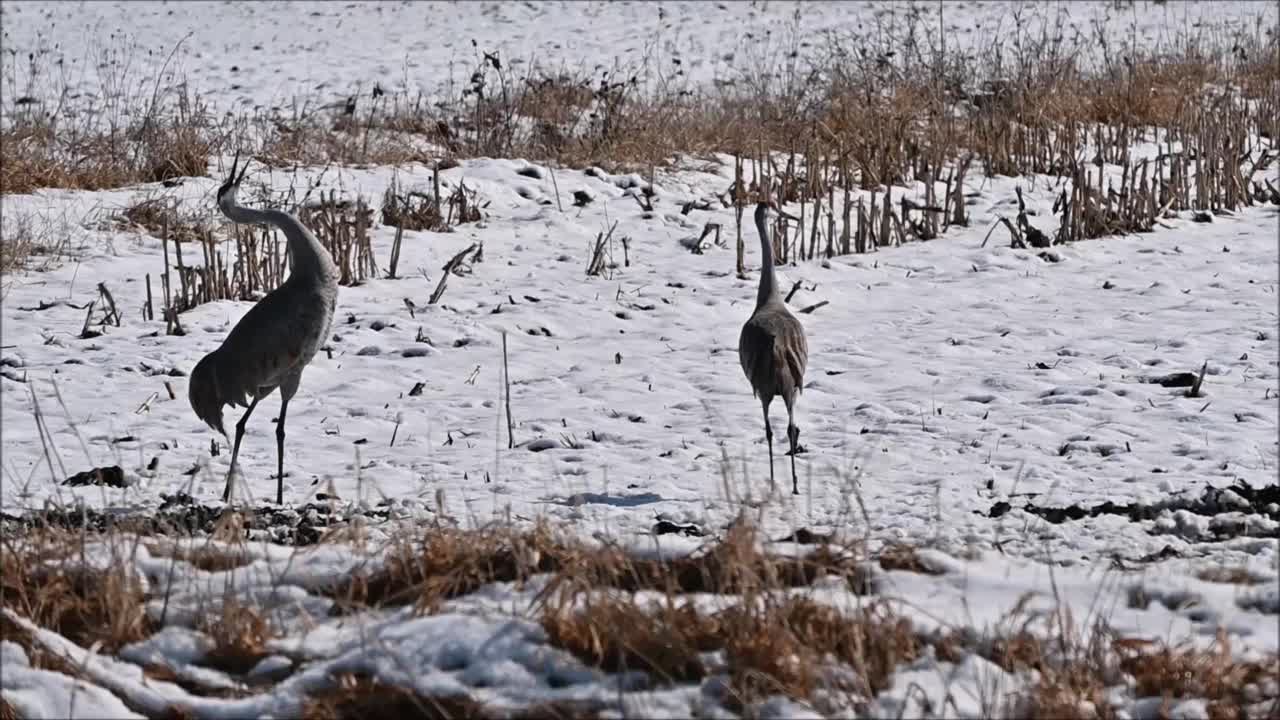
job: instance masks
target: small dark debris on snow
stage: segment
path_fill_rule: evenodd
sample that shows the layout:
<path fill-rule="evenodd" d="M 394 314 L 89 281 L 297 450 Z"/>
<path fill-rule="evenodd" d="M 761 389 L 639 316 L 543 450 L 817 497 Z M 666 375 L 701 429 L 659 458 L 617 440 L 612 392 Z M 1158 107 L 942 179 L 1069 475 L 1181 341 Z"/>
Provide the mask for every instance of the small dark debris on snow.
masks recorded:
<path fill-rule="evenodd" d="M 1149 563 L 1161 561 L 1172 558 L 1181 558 L 1182 554 L 1175 548 L 1170 545 L 1166 544 L 1159 551 L 1145 555 L 1138 559 L 1137 562 L 1142 563 Z"/>
<path fill-rule="evenodd" d="M 525 447 L 532 452 L 540 452 L 558 447 L 556 441 L 546 438 L 539 438 L 526 443 Z"/>
<path fill-rule="evenodd" d="M 531 165 L 531 166 L 522 167 L 515 172 L 519 175 L 535 179 L 542 179 L 542 174 L 540 168 Z"/>
<path fill-rule="evenodd" d="M 803 545 L 821 545 L 830 544 L 833 539 L 833 535 L 829 533 L 817 533 L 805 528 L 801 528 L 784 537 L 773 541 L 779 543 L 788 542 Z"/>
<path fill-rule="evenodd" d="M 77 473 L 67 478 L 62 484 L 66 486 L 107 486 L 119 488 L 124 488 L 128 486 L 122 468 L 118 466 L 108 466 Z"/>
<path fill-rule="evenodd" d="M 1170 388 L 1183 387 L 1191 387 L 1195 385 L 1198 375 L 1193 372 L 1180 372 L 1147 378 L 1146 382 L 1153 384 L 1158 384 L 1164 387 Z"/>
<path fill-rule="evenodd" d="M 664 519 L 660 519 L 655 524 L 652 530 L 655 535 L 678 534 L 690 537 L 702 537 L 706 534 L 700 527 L 693 523 L 685 524 L 677 523 Z"/>

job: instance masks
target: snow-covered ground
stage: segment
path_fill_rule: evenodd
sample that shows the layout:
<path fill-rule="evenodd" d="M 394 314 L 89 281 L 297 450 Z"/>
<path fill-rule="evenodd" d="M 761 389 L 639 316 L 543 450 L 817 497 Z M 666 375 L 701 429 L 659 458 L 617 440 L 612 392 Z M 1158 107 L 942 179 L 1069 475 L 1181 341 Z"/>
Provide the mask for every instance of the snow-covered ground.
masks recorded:
<path fill-rule="evenodd" d="M 809 337 L 810 362 L 799 410 L 801 496 L 781 496 L 769 512 L 778 527 L 853 528 L 886 539 L 931 539 L 986 548 L 997 542 L 1077 561 L 1117 553 L 1134 557 L 1197 540 L 1206 527 L 1174 526 L 1152 536 L 1151 525 L 1112 515 L 1054 526 L 1019 514 L 987 518 L 997 501 L 1057 506 L 1160 501 L 1178 493 L 1199 494 L 1204 485 L 1269 484 L 1277 468 L 1276 212 L 1262 207 L 1201 224 L 1178 218 L 1154 233 L 1054 248 L 1056 263 L 1008 246 L 1000 228 L 982 248 L 986 233 L 1026 180 L 975 180 L 972 225 L 927 243 L 781 268 L 781 286 L 802 283 L 791 305 L 829 304 L 801 317 Z M 331 358 L 322 352 L 311 364 L 289 412 L 285 494 L 294 504 L 334 490 L 341 499 L 434 505 L 439 490 L 456 518 L 547 517 L 575 520 L 586 532 L 645 533 L 656 516 L 718 528 L 734 516 L 744 500 L 768 493 L 767 455 L 759 409 L 738 363 L 736 336 L 754 304 L 756 277 L 736 279 L 732 247 L 692 254 L 685 245 L 713 220 L 732 238 L 734 214 L 713 199 L 711 211 L 678 212 L 687 200 L 709 199 L 729 186 L 732 169 L 676 171 L 659 177 L 651 218 L 621 186 L 633 179 L 558 171 L 566 212 L 540 202 L 554 193 L 552 181 L 518 175 L 521 161 L 475 160 L 441 173 L 446 189 L 463 180 L 489 202 L 486 219 L 448 233 L 406 232 L 397 280 L 377 279 L 340 291 Z M 224 300 L 184 313 L 187 336 L 165 336 L 163 321 L 141 319 L 148 273 L 156 293 L 163 263 L 159 239 L 140 233 L 83 229 L 84 252 L 51 271 L 17 274 L 6 280 L 4 341 L 12 379 L 4 378 L 5 507 L 78 499 L 95 505 L 148 507 L 178 490 L 212 501 L 221 493 L 229 452 L 210 457 L 211 434 L 188 406 L 185 378 L 201 355 L 215 348 L 251 304 Z M 148 188 L 91 194 L 53 191 L 6 199 L 6 212 L 49 218 L 108 215 L 153 194 L 182 196 L 191 208 L 210 208 L 217 179 L 203 178 L 168 191 Z M 241 463 L 254 497 L 274 494 L 275 447 L 269 399 L 250 423 Z M 52 482 L 45 446 L 51 446 L 56 477 L 116 463 L 137 480 L 131 489 L 65 488 Z M 125 318 L 88 341 L 78 338 L 98 282 L 106 283 Z M 629 243 L 627 267 L 619 242 L 608 278 L 584 274 L 594 237 L 614 221 Z M 392 170 L 330 171 L 324 179 L 352 195 L 380 198 Z M 484 256 L 466 277 L 453 277 L 438 306 L 426 305 L 447 259 L 478 240 Z M 1148 381 L 1154 377 L 1199 369 L 1209 362 L 1201 398 Z M 507 331 L 515 448 L 508 450 L 501 381 L 501 332 Z M 1046 224 L 1054 193 L 1043 180 L 1024 194 Z M 394 230 L 378 226 L 373 251 L 384 268 Z M 407 188 L 430 183 L 430 172 L 419 166 L 398 173 Z M 259 170 L 251 178 L 282 190 L 291 177 Z M 751 268 L 760 260 L 754 229 L 744 228 Z M 572 207 L 568 195 L 582 189 L 597 199 L 584 208 Z M 33 414 L 37 402 L 50 436 L 43 443 Z M 776 472 L 789 480 L 788 459 L 779 455 Z"/>
<path fill-rule="evenodd" d="M 801 318 L 809 337 L 809 371 L 798 407 L 800 496 L 785 492 L 791 466 L 778 445 L 779 494 L 771 497 L 761 414 L 737 361 L 737 333 L 753 307 L 760 253 L 754 229 L 744 226 L 749 278 L 734 276 L 734 214 L 716 199 L 733 181 L 730 158 L 657 171 L 651 214 L 631 197 L 648 179 L 564 170 L 527 177 L 524 160 L 472 159 L 440 174 L 446 192 L 463 181 L 487 202 L 484 219 L 449 233 L 405 232 L 399 275 L 340 289 L 333 339 L 308 369 L 289 411 L 284 500 L 294 506 L 325 496 L 463 524 L 547 518 L 597 537 L 650 546 L 658 518 L 718 532 L 749 504 L 773 539 L 797 529 L 942 548 L 943 575 L 892 572 L 881 593 L 920 626 L 990 627 L 1030 591 L 1044 613 L 1059 599 L 1080 619 L 1103 616 L 1124 635 L 1174 641 L 1226 633 L 1237 655 L 1276 651 L 1274 587 L 1244 588 L 1195 579 L 1203 567 L 1243 567 L 1264 578 L 1278 572 L 1276 511 L 1252 512 L 1236 491 L 1213 496 L 1214 515 L 1177 509 L 1211 487 L 1273 487 L 1280 462 L 1277 208 L 1252 207 L 1202 223 L 1167 218 L 1155 232 L 1032 251 L 1011 249 L 997 216 L 1013 216 L 1020 186 L 1039 229 L 1052 231 L 1057 178 L 968 178 L 970 228 L 950 228 L 939 240 L 779 268 L 794 310 L 828 302 Z M 4 3 L 4 49 L 66 55 L 72 86 L 99 87 L 94 54 L 112 43 L 135 48 L 130 73 L 149 84 L 182 38 L 171 66 L 225 107 L 280 105 L 295 97 L 327 102 L 375 81 L 430 93 L 470 71 L 478 48 L 574 69 L 681 56 L 690 83 L 734 75 L 764 29 L 779 43 L 907 12 L 905 4 L 779 3 Z M 229 159 L 212 158 L 208 179 L 92 193 L 55 190 L 2 198 L 6 234 L 21 220 L 68 245 L 52 267 L 3 277 L 0 507 L 9 515 L 53 503 L 147 513 L 178 491 L 216 505 L 230 458 L 187 404 L 187 374 L 250 307 L 250 302 L 210 302 L 182 315 L 187 336 L 166 336 L 163 320 L 142 320 L 148 274 L 157 297 L 164 267 L 158 238 L 103 222 L 146 197 L 171 197 L 217 224 L 213 195 Z M 299 699 L 336 668 L 380 668 L 427 691 L 466 687 L 499 704 L 591 693 L 616 700 L 623 680 L 581 670 L 522 615 L 536 588 L 496 587 L 424 619 L 405 613 L 324 621 L 327 601 L 287 587 L 301 576 L 340 577 L 364 559 L 323 547 L 303 553 L 255 545 L 260 561 L 237 571 L 236 588 L 270 585 L 300 617 L 281 632 L 280 653 L 311 664 L 271 691 L 242 700 L 193 699 L 176 684 L 141 679 L 127 664 L 199 645 L 176 627 L 119 659 L 88 659 L 58 636 L 40 635 L 115 695 L 73 688 L 64 675 L 25 669 L 21 648 L 4 643 L 4 699 L 30 713 L 98 715 L 182 700 L 209 716 L 296 715 Z M 1154 43 L 1194 29 L 1209 12 L 1226 26 L 1276 23 L 1273 3 L 1071 3 L 1026 4 L 1024 11 L 1046 21 L 1061 15 L 1086 34 L 1110 12 L 1108 31 Z M 877 715 L 917 714 L 911 681 L 924 685 L 938 708 L 949 687 L 955 698 L 1024 682 L 975 657 L 955 666 L 935 661 L 903 669 Z M 402 187 L 431 187 L 426 167 L 273 171 L 254 164 L 242 200 L 320 177 L 322 187 L 377 203 L 394 175 Z M 274 396 L 253 416 L 240 457 L 248 491 L 258 503 L 275 496 Z M 944 3 L 958 37 L 974 37 L 1010 20 L 1011 3 Z M 688 713 L 700 690 L 625 693 L 634 714 Z M 1107 513 L 1054 523 L 1023 508 L 1090 508 L 1105 502 L 1154 509 L 1147 520 Z M 79 335 L 102 282 L 121 308 L 122 324 L 88 340 Z M 480 241 L 484 260 L 450 281 L 439 305 L 426 305 L 448 258 Z M 67 474 L 120 464 L 130 488 L 62 487 Z M 616 222 L 613 265 L 599 278 L 584 273 L 594 239 Z M 228 577 L 191 570 L 177 576 L 176 596 L 219 594 Z M 506 332 L 515 447 L 509 449 L 502 395 L 502 332 Z M 1199 398 L 1152 380 L 1207 368 Z M 727 246 L 689 252 L 707 222 L 721 223 Z M 380 225 L 373 232 L 376 262 L 385 270 L 394 230 Z M 1127 606 L 1134 583 L 1159 600 L 1141 609 Z M 134 560 L 143 576 L 170 563 L 143 553 Z M 551 690 L 549 676 L 583 677 L 582 684 Z M 4 66 L 5 94 L 27 92 Z M 961 714 L 982 715 L 982 703 L 959 700 Z M 506 668 L 515 681 L 494 684 L 492 667 Z M 705 200 L 711 209 L 680 213 L 684 202 Z M 583 208 L 571 204 L 575 190 L 595 198 Z"/>
<path fill-rule="evenodd" d="M 308 696 L 330 686 L 341 673 L 354 673 L 434 699 L 464 693 L 485 706 L 509 708 L 568 701 L 618 710 L 626 717 L 734 716 L 721 707 L 721 680 L 714 671 L 701 683 L 646 683 L 631 673 L 601 673 L 554 645 L 536 619 L 545 576 L 521 583 L 495 583 L 447 602 L 425 618 L 409 607 L 332 614 L 336 602 L 319 590 L 354 573 L 371 571 L 379 561 L 345 543 L 297 551 L 264 544 L 188 543 L 192 550 L 241 554 L 246 564 L 230 570 L 208 571 L 157 554 L 125 537 L 114 548 L 93 544 L 84 551 L 92 566 L 120 563 L 154 594 L 146 610 L 153 619 L 167 617 L 164 629 L 109 656 L 93 653 L 4 609 L 8 619 L 33 635 L 34 644 L 76 666 L 84 679 L 74 688 L 65 675 L 29 667 L 24 649 L 7 640 L 0 647 L 5 654 L 4 696 L 24 717 L 131 717 L 124 705 L 156 718 L 175 705 L 200 718 L 297 717 Z M 1178 642 L 1183 649 L 1208 647 L 1225 637 L 1234 658 L 1256 660 L 1277 650 L 1277 637 L 1269 630 L 1278 602 L 1274 586 L 1247 587 L 1207 582 L 1163 568 L 1129 574 L 1094 568 L 1058 568 L 996 556 L 964 562 L 929 550 L 920 552 L 929 573 L 869 568 L 873 592 L 855 596 L 843 580 L 802 591 L 809 598 L 853 614 L 875 602 L 910 621 L 922 636 L 939 636 L 966 629 L 991 640 L 1023 631 L 1037 637 L 1062 638 L 1057 623 L 1068 622 L 1068 644 L 1085 643 L 1096 622 L 1104 621 L 1114 636 L 1132 644 Z M 928 653 L 898 672 L 893 684 L 866 701 L 866 717 L 1015 717 L 1018 695 L 1038 680 L 1033 672 L 1010 672 L 974 653 L 954 662 Z M 205 622 L 229 587 L 258 608 L 274 630 L 253 669 L 241 676 L 220 669 Z M 1119 685 L 1107 695 L 1112 706 L 1134 718 L 1159 701 Z M 816 717 L 800 704 L 782 702 L 773 717 Z M 702 595 L 696 605 L 706 608 L 731 605 L 733 599 Z M 677 555 L 687 543 L 665 537 L 657 545 Z M 1170 708 L 1197 706 L 1194 699 L 1170 700 Z M 711 669 L 724 661 L 708 658 Z"/>
<path fill-rule="evenodd" d="M 148 2 L 6 2 L 0 10 L 5 56 L 0 64 L 9 102 L 24 94 L 56 104 L 65 86 L 82 98 L 115 91 L 150 99 L 161 76 L 165 87 L 185 82 L 216 110 L 283 110 L 341 101 L 378 83 L 388 91 L 431 96 L 465 84 L 485 52 L 496 52 L 519 77 L 533 65 L 548 73 L 584 71 L 595 77 L 614 69 L 676 84 L 738 79 L 746 72 L 771 69 L 782 53 L 796 52 L 799 60 L 826 51 L 825 37 L 864 36 L 883 48 L 903 41 L 911 24 L 926 48 L 943 26 L 949 46 L 982 50 L 1015 37 L 1061 36 L 1065 47 L 1086 60 L 1131 44 L 1160 48 L 1183 38 L 1275 26 L 1277 6 L 1266 2 L 1116 2 L 1104 0 L 917 2 L 708 2 Z M 27 73 L 27 54 L 35 55 L 36 76 Z"/>

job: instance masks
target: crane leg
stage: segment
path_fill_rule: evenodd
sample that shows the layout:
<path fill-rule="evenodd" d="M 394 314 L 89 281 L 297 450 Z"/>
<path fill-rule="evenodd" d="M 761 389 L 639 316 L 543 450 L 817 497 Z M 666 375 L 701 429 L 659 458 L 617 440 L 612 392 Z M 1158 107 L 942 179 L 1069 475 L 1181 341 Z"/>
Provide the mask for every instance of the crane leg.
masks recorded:
<path fill-rule="evenodd" d="M 277 504 L 283 505 L 283 455 L 285 435 L 285 426 L 287 407 L 290 397 L 289 395 L 282 395 L 282 399 L 281 408 L 276 428 L 276 432 L 278 456 L 277 493 Z"/>
<path fill-rule="evenodd" d="M 249 404 L 242 418 L 237 422 L 230 467 L 222 500 L 227 503 L 231 495 L 235 474 L 238 468 L 238 455 L 247 421 L 261 398 L 255 397 Z"/>
<path fill-rule="evenodd" d="M 798 449 L 798 444 L 799 430 L 794 421 L 794 395 L 788 397 L 784 397 L 788 418 L 787 435 L 790 447 L 788 453 L 791 457 L 791 465 L 793 485 L 793 495 L 799 495 L 797 477 L 795 463 L 795 459 Z"/>
<path fill-rule="evenodd" d="M 776 483 L 774 475 L 774 466 L 772 442 L 773 434 L 768 413 L 770 399 L 762 399 L 763 412 L 769 455 L 770 483 L 771 493 L 776 487 Z"/>
<path fill-rule="evenodd" d="M 789 417 L 787 432 L 790 446 L 791 465 L 793 484 L 793 495 L 799 495 L 795 461 L 796 452 L 798 445 L 799 429 Z"/>

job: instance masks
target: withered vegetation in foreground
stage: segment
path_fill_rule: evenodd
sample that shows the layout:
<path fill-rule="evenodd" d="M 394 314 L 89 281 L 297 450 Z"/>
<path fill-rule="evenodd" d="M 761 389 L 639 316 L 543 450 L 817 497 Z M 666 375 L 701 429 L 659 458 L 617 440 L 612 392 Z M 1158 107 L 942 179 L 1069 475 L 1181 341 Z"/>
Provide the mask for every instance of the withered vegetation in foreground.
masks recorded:
<path fill-rule="evenodd" d="M 973 653 L 1012 673 L 1038 672 L 1028 690 L 1013 697 L 990 698 L 990 709 L 1035 718 L 1082 717 L 1086 706 L 1100 719 L 1118 716 L 1109 700 L 1113 688 L 1127 681 L 1136 697 L 1203 699 L 1213 718 L 1266 717 L 1278 699 L 1267 694 L 1280 686 L 1277 658 L 1243 661 L 1233 656 L 1225 635 L 1208 649 L 1119 636 L 1100 623 L 1082 634 L 1064 609 L 1042 631 L 1032 632 L 1021 603 L 1000 624 L 982 634 L 970 629 L 923 633 L 879 594 L 886 572 L 939 573 L 931 559 L 902 544 L 869 556 L 860 546 L 816 545 L 804 556 L 767 553 L 756 530 L 741 522 L 695 553 L 671 557 L 639 556 L 539 524 L 529 528 L 494 526 L 470 530 L 442 527 L 414 530 L 381 549 L 382 564 L 309 592 L 336 600 L 333 611 L 353 618 L 367 608 L 401 606 L 423 615 L 447 612 L 449 602 L 496 582 L 539 584 L 528 616 L 543 627 L 547 643 L 604 672 L 643 672 L 656 687 L 699 682 L 724 707 L 746 713 L 758 702 L 781 694 L 827 713 L 866 711 L 900 668 L 928 656 L 959 663 Z M 149 593 L 130 573 L 129 551 L 144 543 L 153 555 L 216 573 L 234 573 L 252 558 L 234 542 L 177 548 L 164 538 L 80 534 L 41 530 L 0 543 L 4 608 L 86 647 L 109 653 L 160 629 L 143 604 L 161 595 L 163 584 L 153 577 Z M 489 707 L 468 696 L 427 697 L 364 675 L 336 674 L 306 700 L 307 717 L 356 718 L 382 707 L 396 707 L 408 717 L 589 718 L 605 709 L 596 705 L 554 704 L 532 706 L 515 713 Z M 243 679 L 269 653 L 270 640 L 278 634 L 270 615 L 231 591 L 210 597 L 210 609 L 196 627 L 212 644 L 201 664 Z M 41 646 L 40 640 L 8 617 L 2 617 L 0 636 L 23 647 L 34 666 L 82 678 L 81 669 Z M 248 682 L 238 691 L 200 686 L 161 667 L 146 667 L 147 677 L 177 683 L 193 696 L 229 698 L 270 691 L 270 682 Z M 86 544 L 113 548 L 111 570 L 84 570 L 79 558 Z M 841 608 L 818 599 L 811 589 L 820 580 L 824 589 L 846 588 L 853 603 Z M 170 707 L 165 717 L 189 716 L 188 708 Z"/>

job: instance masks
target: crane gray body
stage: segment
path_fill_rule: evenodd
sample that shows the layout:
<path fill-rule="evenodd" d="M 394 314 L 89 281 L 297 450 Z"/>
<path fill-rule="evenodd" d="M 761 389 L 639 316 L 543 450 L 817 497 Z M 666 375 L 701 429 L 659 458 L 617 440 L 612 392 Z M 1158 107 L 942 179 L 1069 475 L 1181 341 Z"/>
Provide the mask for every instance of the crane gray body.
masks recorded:
<path fill-rule="evenodd" d="M 238 454 L 246 423 L 258 402 L 279 388 L 282 405 L 276 427 L 278 458 L 277 503 L 283 503 L 283 451 L 287 405 L 298 390 L 303 372 L 330 333 L 336 304 L 338 271 L 328 253 L 310 231 L 291 214 L 277 210 L 256 210 L 240 206 L 235 202 L 240 180 L 233 165 L 231 176 L 218 192 L 218 204 L 223 214 L 236 223 L 266 223 L 281 229 L 287 240 L 291 270 L 288 279 L 254 305 L 233 328 L 219 348 L 202 357 L 192 372 L 188 388 L 190 405 L 201 420 L 225 436 L 222 417 L 223 405 L 247 408 L 237 425 L 224 501 L 230 498 L 238 461 Z"/>
<path fill-rule="evenodd" d="M 762 406 L 769 452 L 771 488 L 774 484 L 772 439 L 773 435 L 769 418 L 769 409 L 774 397 L 781 397 L 788 415 L 787 435 L 789 440 L 794 494 L 799 494 L 794 462 L 800 432 L 794 421 L 795 402 L 802 389 L 808 354 L 807 342 L 802 324 L 788 309 L 778 290 L 774 272 L 773 251 L 766 222 L 768 203 L 757 204 L 755 220 L 761 243 L 762 258 L 760 285 L 755 309 L 741 330 L 739 341 L 739 357 L 742 368 Z"/>

